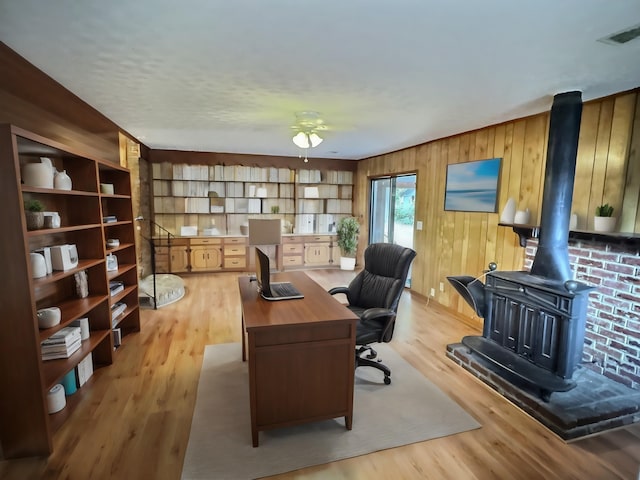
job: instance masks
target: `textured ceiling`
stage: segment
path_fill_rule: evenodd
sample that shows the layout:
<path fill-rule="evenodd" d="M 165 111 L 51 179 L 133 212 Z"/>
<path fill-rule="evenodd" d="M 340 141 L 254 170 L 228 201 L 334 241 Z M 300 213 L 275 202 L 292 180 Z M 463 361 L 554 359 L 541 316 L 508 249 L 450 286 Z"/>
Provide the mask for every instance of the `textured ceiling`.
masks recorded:
<path fill-rule="evenodd" d="M 584 101 L 640 86 L 640 39 L 616 47 L 596 40 L 640 23 L 640 0 L 541 0 L 531 1 L 495 0 L 478 1 L 430 0 L 325 0 L 321 2 L 294 0 L 109 0 L 0 0 L 0 40 L 151 148 L 296 156 L 300 153 L 290 140 L 296 111 L 318 111 L 327 126 L 322 144 L 310 152 L 312 157 L 359 159 L 549 109 L 554 93 L 581 89 Z"/>

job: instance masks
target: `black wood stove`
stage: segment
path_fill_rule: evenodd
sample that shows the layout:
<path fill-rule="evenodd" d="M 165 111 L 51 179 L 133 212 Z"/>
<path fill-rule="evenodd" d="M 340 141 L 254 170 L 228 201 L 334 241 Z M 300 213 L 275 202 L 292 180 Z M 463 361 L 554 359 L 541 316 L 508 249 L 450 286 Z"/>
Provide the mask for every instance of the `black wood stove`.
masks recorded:
<path fill-rule="evenodd" d="M 490 364 L 495 372 L 508 381 L 534 390 L 546 402 L 553 392 L 567 391 L 576 386 L 571 378 L 582 357 L 589 291 L 593 288 L 574 280 L 569 263 L 568 238 L 582 102 L 580 91 L 555 95 L 551 111 L 549 137 L 538 249 L 530 272 L 518 271 L 498 271 L 495 264 L 490 264 L 485 284 L 479 279 L 469 276 L 448 276 L 449 281 L 484 321 L 483 336 L 467 336 L 462 339 L 463 344 Z"/>

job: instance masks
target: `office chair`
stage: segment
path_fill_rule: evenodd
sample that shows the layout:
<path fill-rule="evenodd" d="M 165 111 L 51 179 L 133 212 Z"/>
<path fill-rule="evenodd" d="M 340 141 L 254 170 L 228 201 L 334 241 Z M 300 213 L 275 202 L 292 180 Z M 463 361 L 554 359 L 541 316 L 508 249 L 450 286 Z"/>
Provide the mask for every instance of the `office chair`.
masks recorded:
<path fill-rule="evenodd" d="M 412 249 L 389 243 L 376 243 L 368 246 L 364 253 L 364 269 L 352 280 L 348 287 L 336 287 L 329 290 L 330 295 L 341 293 L 346 294 L 349 308 L 360 318 L 356 331 L 356 368 L 360 366 L 371 366 L 384 372 L 384 383 L 388 385 L 391 383 L 389 368 L 376 359 L 378 353 L 368 344 L 388 342 L 392 339 L 399 300 L 403 291 L 411 263 L 417 253 Z"/>

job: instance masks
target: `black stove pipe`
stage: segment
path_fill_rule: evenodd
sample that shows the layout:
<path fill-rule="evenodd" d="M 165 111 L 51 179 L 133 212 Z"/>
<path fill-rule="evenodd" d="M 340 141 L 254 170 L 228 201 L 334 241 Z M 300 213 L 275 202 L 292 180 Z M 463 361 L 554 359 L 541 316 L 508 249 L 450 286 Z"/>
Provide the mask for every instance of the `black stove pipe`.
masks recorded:
<path fill-rule="evenodd" d="M 582 107 L 581 91 L 574 91 L 555 95 L 550 114 L 549 136 L 538 247 L 531 270 L 531 274 L 563 282 L 573 278 L 569 262 L 568 247 L 568 238 L 575 173 Z"/>

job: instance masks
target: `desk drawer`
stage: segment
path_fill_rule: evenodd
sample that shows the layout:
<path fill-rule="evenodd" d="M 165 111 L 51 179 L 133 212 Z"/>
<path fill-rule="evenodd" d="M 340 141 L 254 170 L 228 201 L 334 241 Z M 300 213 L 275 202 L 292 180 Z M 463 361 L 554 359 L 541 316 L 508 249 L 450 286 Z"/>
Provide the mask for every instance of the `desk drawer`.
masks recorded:
<path fill-rule="evenodd" d="M 293 343 L 326 341 L 331 340 L 349 340 L 351 333 L 351 324 L 355 330 L 355 323 L 347 321 L 331 325 L 319 325 L 311 326 L 307 324 L 299 327 L 286 326 L 284 327 L 271 327 L 257 332 L 255 336 L 255 343 L 256 347 L 260 347 L 282 345 Z"/>

